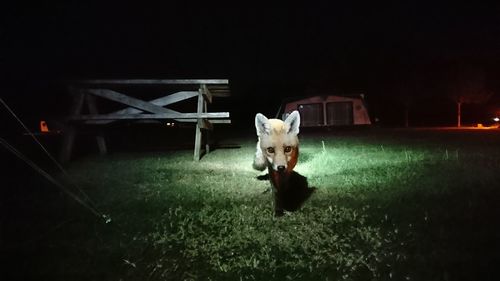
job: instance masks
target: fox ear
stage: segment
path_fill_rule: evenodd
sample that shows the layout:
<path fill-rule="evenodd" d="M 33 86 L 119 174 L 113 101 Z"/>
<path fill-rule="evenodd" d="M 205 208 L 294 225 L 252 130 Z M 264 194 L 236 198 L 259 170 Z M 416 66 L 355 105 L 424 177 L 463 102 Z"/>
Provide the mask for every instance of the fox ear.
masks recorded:
<path fill-rule="evenodd" d="M 299 112 L 295 110 L 288 116 L 284 122 L 289 126 L 288 133 L 297 135 L 299 132 L 300 120 L 300 116 Z"/>
<path fill-rule="evenodd" d="M 257 136 L 259 136 L 270 133 L 270 126 L 268 122 L 268 118 L 263 115 L 264 114 L 258 113 L 257 112 L 255 119 L 255 126 L 256 128 Z"/>

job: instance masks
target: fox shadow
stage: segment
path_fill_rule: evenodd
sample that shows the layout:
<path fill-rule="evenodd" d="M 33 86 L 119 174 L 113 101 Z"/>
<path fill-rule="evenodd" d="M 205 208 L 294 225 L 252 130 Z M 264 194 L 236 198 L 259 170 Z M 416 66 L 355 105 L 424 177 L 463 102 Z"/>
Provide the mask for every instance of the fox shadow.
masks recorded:
<path fill-rule="evenodd" d="M 282 189 L 276 191 L 274 195 L 276 201 L 280 206 L 283 209 L 291 212 L 299 210 L 302 206 L 309 198 L 316 189 L 315 187 L 309 187 L 309 185 L 306 177 L 294 171 L 292 171 L 288 177 L 287 182 Z M 257 176 L 257 180 L 270 180 L 269 174 Z M 272 190 L 270 188 L 263 192 L 266 193 Z"/>

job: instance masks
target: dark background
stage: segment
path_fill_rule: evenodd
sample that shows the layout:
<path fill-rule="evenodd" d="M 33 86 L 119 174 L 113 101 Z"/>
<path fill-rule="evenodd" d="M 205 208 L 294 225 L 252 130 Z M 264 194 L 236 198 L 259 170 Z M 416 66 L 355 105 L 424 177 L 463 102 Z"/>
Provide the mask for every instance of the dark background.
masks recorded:
<path fill-rule="evenodd" d="M 500 66 L 500 39 L 499 8 L 497 4 L 461 3 L 456 2 L 428 3 L 420 1 L 401 3 L 366 3 L 355 1 L 335 4 L 313 3 L 306 5 L 289 4 L 280 6 L 261 5 L 183 4 L 176 2 L 157 4 L 139 3 L 135 4 L 80 1 L 65 1 L 61 3 L 10 4 L 1 8 L 0 54 L 2 87 L 1 95 L 22 118 L 35 120 L 49 116 L 61 116 L 67 113 L 69 102 L 65 89 L 67 81 L 74 79 L 99 78 L 228 78 L 233 97 L 214 102 L 214 108 L 230 112 L 235 125 L 252 125 L 255 112 L 274 116 L 283 98 L 313 94 L 365 92 L 372 119 L 378 118 L 383 126 L 403 126 L 402 93 L 411 96 L 410 125 L 418 126 L 455 125 L 455 106 L 446 93 L 445 80 L 451 70 L 473 67 L 484 71 L 488 87 L 496 93 L 486 105 L 464 105 L 464 122 L 472 122 L 491 117 L 499 107 L 498 101 Z"/>
<path fill-rule="evenodd" d="M 288 4 L 277 7 L 237 2 L 232 6 L 227 5 L 186 3 L 165 1 L 159 6 L 141 1 L 136 4 L 83 1 L 32 1 L 22 4 L 14 3 L 0 5 L 0 96 L 31 129 L 38 130 L 38 120 L 59 119 L 68 113 L 70 102 L 66 87 L 70 80 L 94 78 L 119 78 L 192 79 L 228 78 L 230 83 L 232 98 L 216 99 L 211 107 L 212 111 L 230 111 L 233 124 L 226 128 L 243 128 L 255 138 L 253 126 L 255 113 L 260 112 L 273 117 L 282 99 L 313 94 L 364 93 L 372 119 L 378 118 L 378 126 L 399 127 L 404 125 L 404 102 L 410 100 L 410 126 L 447 126 L 456 124 L 456 109 L 447 92 L 450 74 L 463 69 L 482 69 L 487 86 L 494 94 L 488 103 L 463 105 L 463 122 L 471 124 L 500 114 L 500 10 L 497 4 L 464 3 L 460 1 L 435 3 L 420 1 L 398 1 L 394 3 L 346 1 L 337 4 L 311 3 L 306 5 Z M 77 214 L 76 210 L 87 213 L 20 159 L 2 146 L 0 155 L 3 168 L 0 195 L 0 271 L 7 269 L 17 276 L 29 275 L 33 266 L 37 267 L 50 246 L 43 243 L 56 226 Z M 110 152 L 155 149 L 170 139 L 192 145 L 192 136 L 180 130 L 176 132 L 144 126 L 109 131 L 108 140 Z M 52 175 L 60 172 L 8 112 L 0 105 L 1 136 Z M 73 158 L 97 152 L 94 138 L 87 135 L 77 137 Z M 39 138 L 55 155 L 60 146 L 60 136 L 49 135 Z M 490 217 L 476 215 L 486 222 Z M 134 95 L 144 99 L 148 93 Z"/>

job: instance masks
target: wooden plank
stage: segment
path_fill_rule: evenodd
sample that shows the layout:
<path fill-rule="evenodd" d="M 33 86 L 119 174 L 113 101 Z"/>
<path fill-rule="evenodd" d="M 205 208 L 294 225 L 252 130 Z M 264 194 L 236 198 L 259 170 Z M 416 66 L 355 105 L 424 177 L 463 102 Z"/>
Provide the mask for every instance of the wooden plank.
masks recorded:
<path fill-rule="evenodd" d="M 207 102 L 208 101 L 210 104 L 212 101 L 212 96 L 210 92 L 205 84 L 201 84 L 203 85 L 200 85 L 200 89 L 203 95 Z"/>
<path fill-rule="evenodd" d="M 136 98 L 130 97 L 121 93 L 112 90 L 104 89 L 87 89 L 86 91 L 91 94 L 105 98 L 114 101 L 128 105 L 135 108 L 153 113 L 172 113 L 172 110 L 158 106 L 142 100 Z"/>
<path fill-rule="evenodd" d="M 204 100 L 202 90 L 200 87 L 198 97 L 197 110 L 198 122 L 196 123 L 195 134 L 195 139 L 194 154 L 193 159 L 194 157 L 194 161 L 199 161 L 201 157 L 201 140 L 202 134 L 201 130 L 200 123 L 202 119 L 200 118 L 202 113 L 203 107 L 203 100 Z"/>
<path fill-rule="evenodd" d="M 182 119 L 197 118 L 229 118 L 229 112 L 224 112 L 206 113 L 205 115 L 199 116 L 195 113 L 180 113 L 176 111 L 149 103 L 135 98 L 130 97 L 112 90 L 102 89 L 87 89 L 86 91 L 92 94 L 115 101 L 150 112 L 156 113 L 158 114 L 117 114 L 95 115 L 96 116 L 88 115 L 73 116 L 71 120 L 114 120 L 137 119 L 174 119 L 180 122 Z M 197 120 L 190 120 L 184 122 L 194 122 Z"/>
<path fill-rule="evenodd" d="M 185 100 L 190 98 L 195 97 L 198 95 L 198 91 L 180 91 L 161 98 L 156 99 L 151 102 L 159 106 L 165 106 Z"/>
<path fill-rule="evenodd" d="M 229 89 L 213 89 L 212 87 L 208 87 L 208 88 L 210 92 L 213 97 L 229 97 L 231 96 L 230 91 Z"/>
<path fill-rule="evenodd" d="M 75 84 L 100 85 L 173 85 L 177 84 L 182 85 L 213 84 L 229 84 L 228 79 L 94 79 L 92 80 L 82 80 L 72 82 Z"/>
<path fill-rule="evenodd" d="M 68 126 L 64 131 L 64 136 L 63 134 L 61 149 L 59 155 L 59 162 L 62 163 L 68 163 L 71 158 L 72 153 L 76 136 L 76 131 L 75 127 L 71 126 Z"/>
<path fill-rule="evenodd" d="M 230 93 L 220 92 L 211 92 L 213 97 L 217 97 L 222 98 L 229 97 L 231 96 Z"/>
<path fill-rule="evenodd" d="M 207 85 L 208 90 L 211 92 L 212 96 L 219 97 L 229 97 L 230 95 L 230 89 L 228 85 Z"/>
<path fill-rule="evenodd" d="M 63 134 L 62 143 L 61 148 L 59 154 L 59 161 L 64 164 L 70 160 L 73 148 L 76 135 L 76 129 L 71 125 L 67 124 Z M 69 91 L 73 93 L 73 102 L 70 109 L 70 115 L 75 116 L 81 113 L 83 105 L 85 98 L 85 96 L 82 91 L 73 89 L 75 88 L 70 88 Z"/>
<path fill-rule="evenodd" d="M 97 115 L 98 113 L 97 106 L 95 101 L 95 97 L 91 95 L 86 95 L 87 105 L 88 105 L 89 113 Z M 101 135 L 97 135 L 96 137 L 96 141 L 99 151 L 100 154 L 103 155 L 107 154 L 107 148 L 105 140 L 103 136 Z"/>
<path fill-rule="evenodd" d="M 207 130 L 213 130 L 213 126 L 208 119 L 198 119 L 198 122 L 197 122 L 200 128 Z M 203 113 L 207 113 L 208 109 L 207 104 L 207 102 L 204 98 L 203 103 Z M 209 150 L 208 147 L 208 132 L 206 131 L 207 138 L 206 139 L 206 143 L 207 151 Z"/>
<path fill-rule="evenodd" d="M 134 118 L 130 117 L 132 118 L 112 119 L 108 119 L 112 121 L 127 120 L 135 120 L 137 123 L 154 124 L 162 123 L 162 120 L 168 119 L 170 118 L 146 118 L 138 119 Z M 229 119 L 214 119 L 208 118 L 205 120 L 207 120 L 212 124 L 231 124 L 231 120 Z M 79 116 L 72 119 L 68 117 L 68 120 L 77 121 L 87 120 L 85 122 L 99 120 L 104 120 L 109 121 L 106 119 L 92 119 L 94 117 L 90 117 L 91 119 L 85 119 L 86 116 L 91 116 L 89 115 L 79 115 Z M 177 121 L 180 123 L 197 123 L 199 119 L 188 118 L 190 119 L 172 119 Z M 80 118 L 80 116 L 82 117 L 84 118 Z"/>
<path fill-rule="evenodd" d="M 182 91 L 167 96 L 152 100 L 148 101 L 148 102 L 162 107 L 168 105 L 187 99 L 194 97 L 198 95 L 198 91 Z M 144 111 L 131 107 L 129 107 L 124 109 L 113 112 L 110 114 L 136 114 L 144 112 Z M 92 124 L 107 124 L 117 121 L 115 120 L 90 120 L 85 123 Z M 181 119 L 177 120 L 175 121 L 182 122 L 187 122 Z M 181 113 L 176 111 L 170 110 L 174 113 Z M 191 121 L 194 122 L 195 120 Z"/>
<path fill-rule="evenodd" d="M 229 86 L 227 85 L 208 85 L 207 87 L 211 90 L 229 90 Z"/>
<path fill-rule="evenodd" d="M 216 124 L 231 124 L 231 120 L 227 119 L 217 119 L 211 120 L 213 119 L 209 119 L 207 120 L 211 122 L 209 123 Z"/>
<path fill-rule="evenodd" d="M 206 120 L 211 123 L 213 128 L 213 124 L 231 124 L 231 120 L 229 119 L 215 119 L 205 118 L 202 120 Z M 197 123 L 198 121 L 198 119 L 178 119 L 183 121 L 180 122 L 185 123 Z M 149 119 L 144 119 L 147 120 Z M 160 119 L 155 119 L 158 120 Z"/>
<path fill-rule="evenodd" d="M 207 118 L 204 120 L 208 120 L 211 124 L 231 124 L 231 120 L 229 119 L 215 119 Z M 198 122 L 198 120 L 189 118 L 190 119 L 173 119 L 181 123 L 194 123 Z M 152 119 L 155 120 L 162 120 L 160 119 Z M 141 119 L 144 120 L 149 120 L 147 119 Z"/>
<path fill-rule="evenodd" d="M 211 130 L 207 130 L 205 133 L 205 152 L 206 154 L 210 153 L 210 149 L 211 135 L 210 137 Z"/>
<path fill-rule="evenodd" d="M 213 125 L 206 119 L 199 119 L 201 122 L 203 126 L 202 128 L 205 128 L 205 152 L 206 154 L 210 153 L 210 133 L 213 129 Z M 203 102 L 203 112 L 207 112 L 208 110 L 207 102 L 205 99 Z M 199 121 L 198 124 L 200 123 Z"/>
<path fill-rule="evenodd" d="M 198 126 L 203 129 L 209 130 L 213 130 L 213 126 L 211 122 L 209 120 L 205 119 L 199 119 L 198 122 Z"/>
<path fill-rule="evenodd" d="M 173 119 L 210 118 L 229 118 L 229 112 L 211 112 L 209 113 L 200 113 L 202 114 L 194 113 L 170 113 L 148 114 L 110 114 L 94 115 L 90 114 L 84 115 L 77 115 L 69 117 L 69 120 L 113 120 L 142 119 Z"/>

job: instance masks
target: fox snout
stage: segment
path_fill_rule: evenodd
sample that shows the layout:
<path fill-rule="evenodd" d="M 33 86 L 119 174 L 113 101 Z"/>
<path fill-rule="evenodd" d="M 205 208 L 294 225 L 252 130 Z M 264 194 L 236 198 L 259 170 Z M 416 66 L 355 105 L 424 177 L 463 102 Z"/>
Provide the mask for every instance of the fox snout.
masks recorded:
<path fill-rule="evenodd" d="M 288 165 L 286 164 L 271 164 L 272 170 L 282 173 L 287 171 Z"/>

